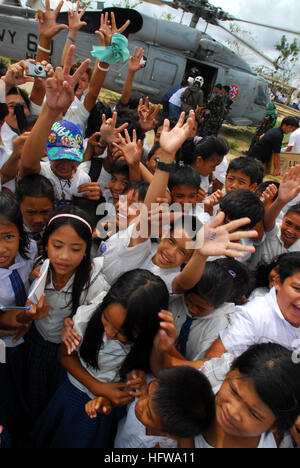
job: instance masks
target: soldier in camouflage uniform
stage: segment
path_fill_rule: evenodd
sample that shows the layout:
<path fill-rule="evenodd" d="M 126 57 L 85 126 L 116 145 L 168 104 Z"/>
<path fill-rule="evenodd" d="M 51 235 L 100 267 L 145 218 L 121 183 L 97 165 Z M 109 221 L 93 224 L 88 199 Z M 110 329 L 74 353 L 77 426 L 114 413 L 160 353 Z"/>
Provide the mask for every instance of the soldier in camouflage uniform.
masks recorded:
<path fill-rule="evenodd" d="M 226 121 L 228 115 L 231 109 L 231 105 L 233 104 L 233 100 L 231 98 L 229 94 L 230 92 L 230 88 L 229 86 L 225 86 L 223 87 L 224 103 L 224 110 L 223 121 Z"/>
<path fill-rule="evenodd" d="M 257 127 L 251 142 L 248 152 L 257 144 L 262 136 L 269 130 L 274 127 L 277 121 L 278 113 L 275 104 L 271 101 L 266 107 L 266 113 L 264 118 Z"/>
<path fill-rule="evenodd" d="M 220 129 L 223 121 L 224 111 L 225 105 L 223 91 L 222 93 L 223 88 L 221 84 L 217 84 L 215 88 L 215 95 L 211 101 L 210 100 L 206 107 L 210 111 L 210 115 L 204 123 L 202 136 L 204 137 L 212 135 L 217 136 Z"/>

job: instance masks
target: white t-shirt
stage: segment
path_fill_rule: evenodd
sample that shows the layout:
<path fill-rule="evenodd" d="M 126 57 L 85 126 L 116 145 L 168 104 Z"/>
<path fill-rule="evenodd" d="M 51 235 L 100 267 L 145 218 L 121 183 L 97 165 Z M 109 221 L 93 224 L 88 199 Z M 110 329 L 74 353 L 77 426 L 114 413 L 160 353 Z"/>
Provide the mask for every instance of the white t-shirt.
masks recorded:
<path fill-rule="evenodd" d="M 218 393 L 230 370 L 232 363 L 234 359 L 234 356 L 226 352 L 221 358 L 214 358 L 204 363 L 200 370 L 207 378 L 210 382 L 212 386 L 213 391 L 215 395 Z M 257 448 L 277 448 L 276 442 L 274 437 L 272 433 L 264 433 L 261 437 Z M 208 444 L 202 435 L 200 435 L 194 438 L 195 448 L 215 448 Z"/>
<path fill-rule="evenodd" d="M 46 301 L 50 306 L 49 314 L 41 320 L 35 322 L 35 326 L 43 338 L 48 341 L 58 344 L 61 343 L 61 331 L 63 324 L 65 318 L 71 315 L 72 309 L 70 302 L 72 295 L 72 288 L 75 275 L 73 275 L 63 289 L 59 291 L 56 291 L 53 285 L 51 276 L 50 283 L 45 287 Z M 109 289 L 109 286 L 102 272 L 103 259 L 99 258 L 94 258 L 92 262 L 92 270 L 90 286 L 88 291 L 83 291 L 80 297 L 80 306 L 94 304 L 93 299 L 99 296 L 100 293 L 107 293 Z"/>
<path fill-rule="evenodd" d="M 170 103 L 178 107 L 181 107 L 181 97 L 184 92 L 186 89 L 186 87 L 182 88 L 181 88 L 173 94 L 169 100 L 169 104 Z"/>
<path fill-rule="evenodd" d="M 217 179 L 218 180 L 224 185 L 225 185 L 226 173 L 227 173 L 228 165 L 227 159 L 226 156 L 225 156 L 222 161 L 216 168 L 216 169 L 213 173 L 213 179 Z"/>
<path fill-rule="evenodd" d="M 290 350 L 297 351 L 299 347 L 300 329 L 293 326 L 284 318 L 277 302 L 276 290 L 273 287 L 270 292 L 262 297 L 258 297 L 242 306 L 237 306 L 233 318 L 232 324 L 220 332 L 220 337 L 223 344 L 227 351 L 233 355 L 238 356 L 248 349 L 251 345 L 270 342 L 279 344 Z"/>
<path fill-rule="evenodd" d="M 84 195 L 78 192 L 78 187 L 83 184 L 87 183 L 91 181 L 89 176 L 82 170 L 80 166 L 78 167 L 76 172 L 72 179 L 68 180 L 61 179 L 56 176 L 52 171 L 50 161 L 46 162 L 41 162 L 40 174 L 44 176 L 49 179 L 53 186 L 55 195 L 55 201 L 57 205 L 72 204 L 72 196 L 82 197 Z M 65 200 L 63 200 L 63 192 L 65 195 Z"/>
<path fill-rule="evenodd" d="M 137 400 L 137 398 L 127 406 L 127 415 L 118 423 L 118 429 L 114 444 L 114 448 L 154 448 L 157 443 L 159 443 L 160 448 L 177 448 L 177 443 L 175 440 L 160 436 L 146 435 L 146 428 L 137 418 L 135 414 L 135 407 Z M 147 383 L 148 383 L 155 378 L 152 376 L 147 376 Z"/>
<path fill-rule="evenodd" d="M 300 153 L 300 128 L 299 128 L 293 132 L 292 133 L 289 140 L 288 147 L 290 147 L 291 145 L 292 149 L 291 152 L 294 153 Z"/>
<path fill-rule="evenodd" d="M 193 321 L 190 330 L 187 343 L 185 356 L 187 360 L 192 361 L 202 359 L 204 358 L 206 352 L 219 336 L 220 331 L 224 329 L 231 324 L 232 319 L 231 317 L 235 309 L 235 305 L 232 303 L 225 303 L 204 317 L 196 317 Z M 173 315 L 177 333 L 179 334 L 182 326 L 186 319 L 190 315 L 183 296 L 182 296 L 171 302 L 169 309 Z"/>
<path fill-rule="evenodd" d="M 89 117 L 90 114 L 85 107 L 82 101 L 81 101 L 75 96 L 74 100 L 66 113 L 63 118 L 63 119 L 71 122 L 78 126 L 83 134 L 84 134 L 87 125 L 87 121 Z"/>
<path fill-rule="evenodd" d="M 7 307 L 11 307 L 15 306 L 15 296 L 9 276 L 15 270 L 18 272 L 24 284 L 25 289 L 28 294 L 28 292 L 30 287 L 29 278 L 33 268 L 33 265 L 38 253 L 37 249 L 37 245 L 35 241 L 31 240 L 29 245 L 28 256 L 29 257 L 26 261 L 18 252 L 15 258 L 15 263 L 7 269 L 0 268 L 0 306 Z M 15 344 L 12 343 L 14 337 L 4 337 L 0 338 L 4 341 L 7 347 L 14 347 L 23 342 L 23 339 L 20 340 Z"/>
<path fill-rule="evenodd" d="M 272 231 L 268 232 L 265 232 L 265 239 L 260 245 L 256 247 L 256 253 L 252 254 L 249 266 L 251 270 L 255 270 L 257 266 L 261 261 L 267 264 L 271 262 L 276 256 L 286 253 L 300 251 L 300 239 L 297 240 L 293 245 L 286 249 L 281 239 L 281 224 L 277 223 Z"/>
<path fill-rule="evenodd" d="M 99 369 L 95 369 L 87 365 L 87 364 L 79 355 L 80 362 L 90 375 L 100 382 L 108 383 L 109 382 L 116 382 L 120 381 L 119 372 L 122 365 L 132 346 L 131 344 L 124 344 L 117 340 L 108 340 L 104 332 L 103 341 L 98 354 L 98 361 Z M 73 318 L 74 324 L 74 329 L 83 338 L 90 319 L 97 308 L 102 302 L 107 293 L 103 292 L 93 299 L 92 303 L 87 306 L 82 306 L 78 308 L 77 312 Z M 85 393 L 92 399 L 96 397 L 80 382 L 69 373 L 67 374 L 70 381 L 76 388 Z"/>
<path fill-rule="evenodd" d="M 135 228 L 135 224 L 132 224 L 125 230 L 119 232 L 114 235 L 107 241 L 100 246 L 99 254 L 102 254 L 104 258 L 103 272 L 110 284 L 114 283 L 116 279 L 126 272 L 139 268 L 141 269 L 145 269 L 160 277 L 165 283 L 171 295 L 172 293 L 172 284 L 174 279 L 180 272 L 180 267 L 165 269 L 159 267 L 152 262 L 152 261 L 157 249 L 157 244 L 153 245 L 152 244 L 150 239 L 133 247 L 129 247 L 132 234 Z"/>
<path fill-rule="evenodd" d="M 98 182 L 103 193 L 107 186 L 108 187 L 111 180 L 111 174 L 107 172 L 103 166 L 102 166 L 101 170 L 100 175 L 97 182 Z M 87 161 L 82 163 L 81 163 L 80 167 L 85 173 L 89 174 L 91 166 L 91 161 Z M 104 154 L 100 156 L 99 155 L 99 159 L 103 159 L 105 158 L 107 154 L 107 150 L 105 150 Z"/>

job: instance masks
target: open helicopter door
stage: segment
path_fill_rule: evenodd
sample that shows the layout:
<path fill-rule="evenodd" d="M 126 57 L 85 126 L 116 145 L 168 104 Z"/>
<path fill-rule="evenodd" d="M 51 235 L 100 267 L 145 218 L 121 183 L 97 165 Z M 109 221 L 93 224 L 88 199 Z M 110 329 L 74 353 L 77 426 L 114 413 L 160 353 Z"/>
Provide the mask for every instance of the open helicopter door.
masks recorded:
<path fill-rule="evenodd" d="M 187 64 L 185 72 L 185 78 L 191 76 L 194 78 L 197 76 L 202 76 L 204 80 L 204 84 L 203 84 L 202 88 L 204 95 L 204 99 L 207 101 L 212 98 L 213 94 L 214 88 L 217 83 L 218 68 L 212 66 L 199 61 L 191 60 L 187 60 Z"/>

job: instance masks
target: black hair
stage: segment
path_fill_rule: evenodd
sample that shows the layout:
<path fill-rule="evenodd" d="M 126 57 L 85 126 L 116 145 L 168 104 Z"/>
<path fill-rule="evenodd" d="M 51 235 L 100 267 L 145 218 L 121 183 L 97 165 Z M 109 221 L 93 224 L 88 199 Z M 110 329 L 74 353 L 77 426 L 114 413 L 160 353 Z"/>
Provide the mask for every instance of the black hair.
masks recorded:
<path fill-rule="evenodd" d="M 185 230 L 185 231 L 191 239 L 191 240 L 195 242 L 198 231 L 203 227 L 203 225 L 199 219 L 195 216 L 184 214 L 183 214 L 178 217 L 174 217 L 176 218 L 170 223 L 170 228 L 169 233 L 174 232 L 174 230 L 178 227 L 179 227 Z"/>
<path fill-rule="evenodd" d="M 198 191 L 200 187 L 201 181 L 201 177 L 199 173 L 193 168 L 189 166 L 184 166 L 182 167 L 178 167 L 175 172 L 170 174 L 169 182 L 168 186 L 170 191 L 175 187 L 182 185 L 194 188 Z"/>
<path fill-rule="evenodd" d="M 147 156 L 147 160 L 150 161 L 150 160 L 155 153 L 160 147 L 160 143 L 159 142 L 155 142 L 157 143 L 154 143 L 152 147 Z"/>
<path fill-rule="evenodd" d="M 156 134 L 159 127 L 163 126 L 164 122 L 165 119 L 162 116 L 158 115 L 156 121 L 156 125 L 154 129 L 155 134 Z M 177 125 L 178 119 L 173 117 L 171 118 L 169 118 L 170 129 L 172 129 Z"/>
<path fill-rule="evenodd" d="M 223 257 L 225 258 L 220 258 L 214 261 L 222 268 L 232 277 L 233 281 L 233 287 L 231 293 L 228 298 L 226 302 L 232 302 L 237 305 L 241 305 L 245 302 L 245 298 L 253 288 L 254 277 L 249 268 L 243 263 L 233 258 L 229 257 Z M 222 283 L 219 284 L 223 287 Z"/>
<path fill-rule="evenodd" d="M 222 87 L 224 88 L 223 89 L 227 92 L 229 93 L 230 91 L 230 86 L 226 85 Z"/>
<path fill-rule="evenodd" d="M 232 299 L 231 298 L 233 294 L 234 284 L 232 275 L 222 266 L 216 260 L 206 262 L 202 276 L 199 282 L 190 290 L 185 293 L 185 295 L 194 294 L 202 298 L 211 306 L 215 309 Z"/>
<path fill-rule="evenodd" d="M 256 193 L 258 197 L 261 197 L 266 189 L 267 189 L 269 185 L 274 184 L 279 190 L 280 184 L 281 183 L 271 181 L 268 181 L 260 183 L 256 189 L 255 193 Z M 272 201 L 272 202 L 276 200 L 278 196 L 278 192 L 277 192 Z"/>
<path fill-rule="evenodd" d="M 280 258 L 287 254 L 283 254 L 273 258 L 271 262 L 267 263 L 266 263 L 262 261 L 257 265 L 254 275 L 255 279 L 255 288 L 264 287 L 269 288 L 269 276 L 271 272 L 274 268 L 278 268 L 279 265 L 278 265 Z"/>
<path fill-rule="evenodd" d="M 297 204 L 290 206 L 286 213 L 284 214 L 287 215 L 289 214 L 292 213 L 300 214 L 300 203 L 297 203 Z"/>
<path fill-rule="evenodd" d="M 283 125 L 292 126 L 293 126 L 297 128 L 299 127 L 299 122 L 297 118 L 296 117 L 288 116 L 284 118 L 281 123 L 281 128 Z"/>
<path fill-rule="evenodd" d="M 19 233 L 20 238 L 19 245 L 19 252 L 22 257 L 27 260 L 28 259 L 29 247 L 30 241 L 27 234 L 24 229 L 23 223 L 23 219 L 21 211 L 18 204 L 15 199 L 11 196 L 0 191 L 0 223 L 4 220 L 8 221 L 15 225 Z"/>
<path fill-rule="evenodd" d="M 98 355 L 103 341 L 104 329 L 101 318 L 106 308 L 112 304 L 120 304 L 126 311 L 126 317 L 120 331 L 132 346 L 124 361 L 119 372 L 121 379 L 125 379 L 127 373 L 135 369 L 149 371 L 150 367 L 149 360 L 154 338 L 158 331 L 160 322 L 158 314 L 162 310 L 168 309 L 169 294 L 166 286 L 162 279 L 146 270 L 135 269 L 124 274 L 111 286 L 111 288 L 92 316 L 87 326 L 79 352 L 81 358 L 86 362 L 88 366 L 95 369 L 99 369 Z"/>
<path fill-rule="evenodd" d="M 4 76 L 6 74 L 7 70 L 7 65 L 1 61 L 0 62 L 0 77 Z"/>
<path fill-rule="evenodd" d="M 116 174 L 121 174 L 125 176 L 129 179 L 129 168 L 127 164 L 124 160 L 115 160 L 112 164 L 110 170 L 112 176 Z"/>
<path fill-rule="evenodd" d="M 292 252 L 281 256 L 278 261 L 278 272 L 280 279 L 281 283 L 283 284 L 286 279 L 294 275 L 295 274 L 300 272 L 300 252 L 298 251 L 296 252 Z"/>
<path fill-rule="evenodd" d="M 221 89 L 222 90 L 223 89 L 223 85 L 219 83 L 215 85 L 215 88 Z"/>
<path fill-rule="evenodd" d="M 149 187 L 149 183 L 145 181 L 135 181 L 137 182 L 132 182 L 128 190 L 132 189 L 133 190 L 133 194 L 138 194 L 138 198 L 139 202 L 143 202 L 145 200 L 147 192 Z"/>
<path fill-rule="evenodd" d="M 228 221 L 231 221 L 246 217 L 250 218 L 251 222 L 247 226 L 243 226 L 241 229 L 246 230 L 254 228 L 257 224 L 257 223 L 263 219 L 265 211 L 262 201 L 258 198 L 256 194 L 249 190 L 242 189 L 238 189 L 228 192 L 220 202 L 220 208 L 225 214 Z"/>
<path fill-rule="evenodd" d="M 144 103 L 145 96 L 144 94 L 136 92 L 132 92 L 130 95 L 128 102 L 126 105 L 129 109 L 134 110 L 138 108 L 140 99 L 144 99 L 143 100 Z"/>
<path fill-rule="evenodd" d="M 280 432 L 286 432 L 292 428 L 300 413 L 300 365 L 293 362 L 292 352 L 279 344 L 271 343 L 265 343 L 252 346 L 233 362 L 231 370 L 238 370 L 242 376 L 252 383 L 258 396 L 263 402 L 272 412 L 276 417 L 275 428 Z"/>
<path fill-rule="evenodd" d="M 6 94 L 6 96 L 11 95 L 21 95 L 21 96 L 25 103 L 27 108 L 31 111 L 31 105 L 29 97 L 26 91 L 23 89 L 15 87 L 12 87 Z"/>
<path fill-rule="evenodd" d="M 8 112 L 8 107 L 6 103 L 0 103 L 0 124 L 8 114 L 9 110 Z"/>
<path fill-rule="evenodd" d="M 259 184 L 262 183 L 264 175 L 264 167 L 260 160 L 248 157 L 240 157 L 232 160 L 229 165 L 227 170 L 226 177 L 231 170 L 236 171 L 240 171 L 247 175 L 250 179 L 251 185 L 255 183 Z"/>
<path fill-rule="evenodd" d="M 174 436 L 184 438 L 194 437 L 207 431 L 213 420 L 215 408 L 215 399 L 210 382 L 203 373 L 188 366 L 180 366 L 178 367 L 171 367 L 164 370 L 159 374 L 158 384 L 153 395 L 153 406 L 162 424 L 164 433 Z"/>
<path fill-rule="evenodd" d="M 43 256 L 46 260 L 47 256 L 47 246 L 48 240 L 52 233 L 63 226 L 69 225 L 74 229 L 78 236 L 86 242 L 86 249 L 85 254 L 80 264 L 76 269 L 72 289 L 72 293 L 70 301 L 67 306 L 72 305 L 72 310 L 71 317 L 75 314 L 81 302 L 81 296 L 84 292 L 86 298 L 90 284 L 92 269 L 91 251 L 92 241 L 92 233 L 86 224 L 79 220 L 68 216 L 58 218 L 52 221 L 51 221 L 55 216 L 72 214 L 79 217 L 86 221 L 91 227 L 93 230 L 92 220 L 87 212 L 75 206 L 62 206 L 55 209 L 48 220 L 42 241 L 43 243 Z"/>
<path fill-rule="evenodd" d="M 87 127 L 85 133 L 85 138 L 88 138 L 95 133 L 98 132 L 102 124 L 102 115 L 105 114 L 106 118 L 107 119 L 112 118 L 112 111 L 110 106 L 104 102 L 98 101 L 94 106 L 91 111 L 87 122 Z"/>
<path fill-rule="evenodd" d="M 70 75 L 73 75 L 80 66 L 81 66 L 82 62 L 78 61 L 74 63 L 73 63 L 70 69 Z M 89 67 L 84 71 L 86 72 L 88 76 L 88 80 L 90 81 L 92 76 L 92 73 L 93 71 L 91 67 Z"/>
<path fill-rule="evenodd" d="M 145 135 L 140 126 L 138 114 L 137 114 L 133 111 L 129 109 L 122 109 L 118 111 L 116 125 L 116 127 L 119 127 L 125 123 L 129 124 L 128 125 L 126 129 L 128 132 L 132 140 L 133 134 L 133 129 L 134 131 L 135 129 L 136 133 L 137 140 L 143 140 Z M 120 133 L 122 134 L 121 135 L 125 136 L 124 131 Z"/>
<path fill-rule="evenodd" d="M 49 199 L 54 207 L 55 200 L 55 196 L 53 186 L 51 182 L 45 177 L 39 174 L 32 174 L 24 177 L 18 181 L 15 194 L 18 204 L 22 203 L 24 197 L 34 197 L 41 198 L 41 197 Z"/>
<path fill-rule="evenodd" d="M 195 144 L 194 138 L 188 138 L 181 148 L 177 153 L 176 158 L 177 162 L 182 161 L 187 165 L 194 165 L 197 159 L 197 157 L 201 156 L 203 160 L 207 160 L 217 155 L 223 158 L 229 151 L 229 145 L 225 139 L 213 136 L 204 137 L 200 142 Z"/>

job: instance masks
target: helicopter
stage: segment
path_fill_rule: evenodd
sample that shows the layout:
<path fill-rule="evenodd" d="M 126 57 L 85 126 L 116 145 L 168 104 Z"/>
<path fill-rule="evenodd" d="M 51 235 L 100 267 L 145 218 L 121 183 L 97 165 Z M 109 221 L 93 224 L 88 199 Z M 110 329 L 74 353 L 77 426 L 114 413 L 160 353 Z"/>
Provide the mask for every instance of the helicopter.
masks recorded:
<path fill-rule="evenodd" d="M 85 60 L 98 40 L 93 31 L 98 30 L 100 14 L 105 11 L 114 12 L 118 28 L 129 18 L 131 22 L 125 33 L 128 39 L 129 52 L 133 53 L 134 47 L 143 48 L 146 59 L 146 66 L 136 73 L 133 85 L 133 90 L 147 95 L 152 103 L 160 103 L 165 93 L 173 87 L 180 85 L 185 78 L 201 75 L 204 79 L 203 92 L 206 100 L 211 99 L 217 82 L 230 87 L 230 94 L 233 104 L 226 119 L 227 123 L 240 126 L 255 126 L 261 121 L 265 114 L 266 105 L 270 102 L 270 94 L 267 82 L 253 71 L 247 62 L 230 49 L 200 30 L 195 29 L 200 17 L 210 24 L 221 27 L 229 32 L 220 22 L 230 20 L 244 21 L 231 16 L 218 7 L 215 7 L 205 0 L 176 0 L 172 3 L 158 0 L 148 0 L 160 5 L 166 4 L 193 13 L 190 26 L 151 17 L 132 9 L 116 8 L 106 8 L 102 10 L 86 11 L 82 18 L 87 24 L 77 34 L 75 60 Z M 0 5 L 0 54 L 15 60 L 35 58 L 38 44 L 38 26 L 34 18 L 36 11 L 32 8 L 22 8 L 16 0 L 14 5 L 5 4 Z M 103 86 L 115 92 L 121 92 L 127 75 L 127 63 L 119 63 L 111 66 Z M 51 50 L 51 62 L 54 66 L 59 65 L 67 33 L 63 31 L 53 39 Z M 68 24 L 66 12 L 60 12 L 56 22 Z M 272 63 L 270 59 L 251 46 L 249 47 L 265 59 Z M 283 31 L 299 34 L 299 32 L 276 28 Z M 266 27 L 271 26 L 254 23 Z"/>

